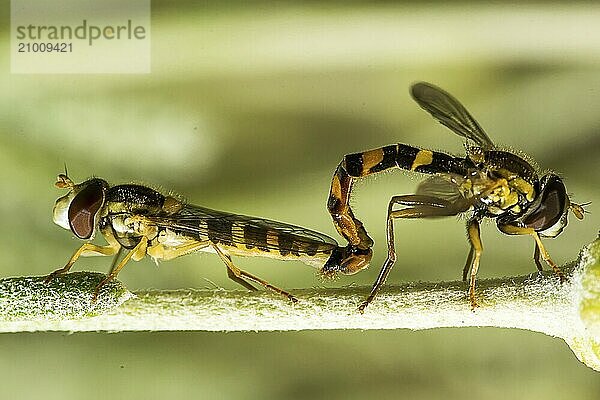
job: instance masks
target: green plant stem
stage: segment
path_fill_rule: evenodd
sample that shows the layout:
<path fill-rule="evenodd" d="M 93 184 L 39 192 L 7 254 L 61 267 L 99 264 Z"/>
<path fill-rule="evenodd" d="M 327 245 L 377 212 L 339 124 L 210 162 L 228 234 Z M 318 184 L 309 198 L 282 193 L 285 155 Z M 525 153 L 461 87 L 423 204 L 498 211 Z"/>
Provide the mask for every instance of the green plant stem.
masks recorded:
<path fill-rule="evenodd" d="M 442 327 L 474 327 L 489 326 L 532 330 L 564 339 L 580 360 L 593 369 L 600 370 L 600 239 L 581 250 L 579 261 L 564 269 L 570 280 L 562 285 L 551 273 L 479 281 L 477 291 L 480 306 L 472 313 L 467 296 L 467 286 L 464 282 L 416 283 L 386 287 L 362 316 L 355 310 L 369 289 L 362 287 L 350 287 L 335 289 L 316 288 L 292 291 L 300 300 L 295 305 L 269 292 L 256 292 L 213 290 L 144 291 L 132 295 L 117 281 L 103 289 L 97 303 L 91 303 L 91 294 L 95 285 L 103 278 L 102 274 L 81 272 L 59 277 L 49 285 L 43 285 L 43 278 L 9 278 L 0 281 L 0 332 L 41 331 L 165 331 L 188 330 L 215 331 L 274 331 L 316 329 L 428 329 Z"/>

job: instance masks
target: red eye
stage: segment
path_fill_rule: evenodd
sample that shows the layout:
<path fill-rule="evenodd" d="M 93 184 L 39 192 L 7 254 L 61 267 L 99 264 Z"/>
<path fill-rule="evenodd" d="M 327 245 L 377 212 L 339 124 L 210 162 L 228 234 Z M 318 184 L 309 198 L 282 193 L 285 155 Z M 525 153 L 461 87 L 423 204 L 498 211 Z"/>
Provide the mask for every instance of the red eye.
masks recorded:
<path fill-rule="evenodd" d="M 87 239 L 91 237 L 95 229 L 95 218 L 104 202 L 104 186 L 101 180 L 92 180 L 82 184 L 87 186 L 79 192 L 72 201 L 69 207 L 68 216 L 71 230 L 76 236 L 82 239 Z"/>
<path fill-rule="evenodd" d="M 542 199 L 537 208 L 523 220 L 526 226 L 532 228 L 536 231 L 543 231 L 555 225 L 564 213 L 566 208 L 567 196 L 565 187 L 561 180 L 556 176 L 551 176 L 545 185 L 542 185 Z"/>

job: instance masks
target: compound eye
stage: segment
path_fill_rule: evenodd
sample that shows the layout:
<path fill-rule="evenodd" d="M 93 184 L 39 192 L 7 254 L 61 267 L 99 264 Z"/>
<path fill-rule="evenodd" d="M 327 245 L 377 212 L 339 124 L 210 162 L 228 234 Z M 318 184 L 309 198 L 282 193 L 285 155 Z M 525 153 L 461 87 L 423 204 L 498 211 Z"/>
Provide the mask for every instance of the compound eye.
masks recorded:
<path fill-rule="evenodd" d="M 84 183 L 85 187 L 74 197 L 69 207 L 68 214 L 68 218 L 71 230 L 79 239 L 88 239 L 93 235 L 95 228 L 95 219 L 104 202 L 105 196 L 104 186 L 101 181 L 93 181 Z"/>
<path fill-rule="evenodd" d="M 561 180 L 556 176 L 550 176 L 545 184 L 542 181 L 542 198 L 537 208 L 523 220 L 526 226 L 532 228 L 536 231 L 543 231 L 552 227 L 558 222 L 566 211 L 568 204 L 568 198 L 565 187 Z"/>

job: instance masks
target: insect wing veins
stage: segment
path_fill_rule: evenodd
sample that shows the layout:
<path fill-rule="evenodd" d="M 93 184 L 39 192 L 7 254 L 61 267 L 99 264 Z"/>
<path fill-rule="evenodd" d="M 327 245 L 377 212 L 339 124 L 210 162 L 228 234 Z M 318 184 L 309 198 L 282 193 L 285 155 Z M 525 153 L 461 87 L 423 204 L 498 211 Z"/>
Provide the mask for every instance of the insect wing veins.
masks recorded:
<path fill-rule="evenodd" d="M 248 247 L 256 247 L 263 250 L 270 250 L 290 252 L 304 252 L 303 248 L 312 247 L 315 253 L 327 253 L 338 246 L 337 242 L 332 238 L 324 234 L 297 226 L 270 220 L 224 212 L 193 205 L 185 205 L 181 211 L 173 215 L 155 216 L 147 216 L 146 219 L 156 226 L 169 229 L 180 234 L 204 238 L 230 245 L 244 245 Z M 268 235 L 276 239 L 271 241 Z"/>

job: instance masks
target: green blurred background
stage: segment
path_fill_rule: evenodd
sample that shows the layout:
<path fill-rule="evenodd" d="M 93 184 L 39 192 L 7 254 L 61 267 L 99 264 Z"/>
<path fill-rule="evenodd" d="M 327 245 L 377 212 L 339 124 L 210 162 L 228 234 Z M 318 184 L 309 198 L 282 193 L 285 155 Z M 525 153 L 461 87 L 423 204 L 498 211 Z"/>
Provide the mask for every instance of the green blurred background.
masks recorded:
<path fill-rule="evenodd" d="M 600 157 L 600 6 L 592 5 L 440 3 L 261 3 L 210 3 L 154 1 L 152 7 L 152 73 L 147 75 L 10 75 L 8 30 L 9 6 L 2 6 L 0 95 L 0 247 L 2 276 L 45 274 L 63 265 L 80 243 L 51 221 L 51 207 L 61 193 L 52 186 L 65 161 L 76 182 L 95 174 L 114 183 L 141 182 L 184 195 L 191 202 L 213 208 L 296 223 L 338 237 L 325 207 L 332 172 L 344 154 L 400 142 L 461 153 L 462 141 L 437 124 L 408 97 L 408 86 L 421 79 L 438 84 L 459 98 L 498 144 L 518 149 L 534 157 L 541 167 L 561 173 L 576 201 L 598 201 Z M 529 332 L 486 328 L 425 331 L 256 333 L 219 333 L 19 334 L 0 336 L 0 398 L 176 398 L 181 397 L 262 399 L 267 398 L 465 398 L 596 398 L 600 393 L 599 375 L 580 364 L 561 340 Z M 238 259 L 236 264 L 285 288 L 371 284 L 385 255 L 384 220 L 389 196 L 412 192 L 420 179 L 395 171 L 358 184 L 353 205 L 376 241 L 373 267 L 359 275 L 325 283 L 305 265 L 260 259 Z M 468 250 L 462 221 L 451 218 L 432 221 L 404 221 L 396 223 L 399 260 L 388 281 L 458 279 Z M 119 276 L 130 289 L 163 288 L 235 288 L 218 257 L 200 253 L 155 266 L 149 259 L 129 265 Z M 531 239 L 502 236 L 491 223 L 483 227 L 484 252 L 480 278 L 533 273 Z M 579 248 L 596 237 L 600 220 L 594 203 L 584 223 L 575 220 L 559 238 L 546 243 L 559 265 L 576 257 Z M 106 272 L 110 259 L 86 258 L 75 267 Z"/>

